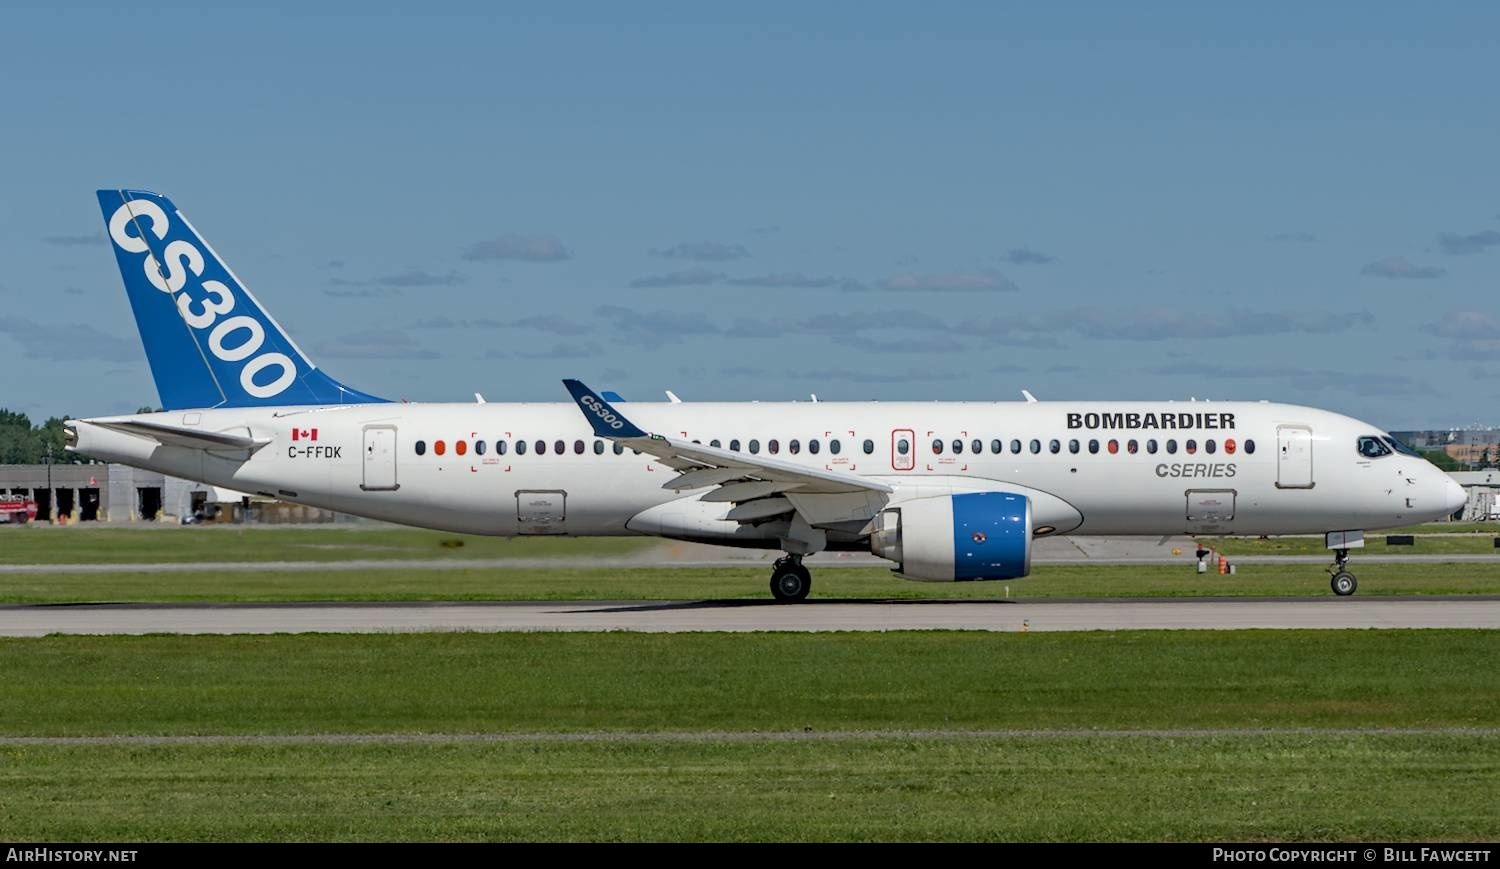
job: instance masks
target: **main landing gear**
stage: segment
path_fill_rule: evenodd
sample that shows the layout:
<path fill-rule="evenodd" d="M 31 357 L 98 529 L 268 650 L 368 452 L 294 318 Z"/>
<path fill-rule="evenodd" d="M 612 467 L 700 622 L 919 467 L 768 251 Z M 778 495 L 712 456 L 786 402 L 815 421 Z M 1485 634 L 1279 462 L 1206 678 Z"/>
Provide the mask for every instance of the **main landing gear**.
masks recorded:
<path fill-rule="evenodd" d="M 774 563 L 770 584 L 771 592 L 778 602 L 786 603 L 803 601 L 808 595 L 811 585 L 811 574 L 802 563 L 802 557 L 798 555 L 786 555 Z"/>
<path fill-rule="evenodd" d="M 1349 557 L 1349 549 L 1337 549 L 1335 553 L 1335 562 L 1327 568 L 1331 576 L 1331 588 L 1336 596 L 1349 596 L 1354 594 L 1357 588 L 1356 577 L 1347 568 Z"/>

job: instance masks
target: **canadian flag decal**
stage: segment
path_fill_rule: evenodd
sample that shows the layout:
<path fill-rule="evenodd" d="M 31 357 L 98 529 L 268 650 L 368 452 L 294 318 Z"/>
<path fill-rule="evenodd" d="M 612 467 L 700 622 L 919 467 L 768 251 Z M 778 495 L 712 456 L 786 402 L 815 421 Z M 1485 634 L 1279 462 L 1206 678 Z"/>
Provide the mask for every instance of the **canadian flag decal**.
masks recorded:
<path fill-rule="evenodd" d="M 292 441 L 305 440 L 318 441 L 318 428 L 304 429 L 300 429 L 293 427 L 292 434 Z"/>

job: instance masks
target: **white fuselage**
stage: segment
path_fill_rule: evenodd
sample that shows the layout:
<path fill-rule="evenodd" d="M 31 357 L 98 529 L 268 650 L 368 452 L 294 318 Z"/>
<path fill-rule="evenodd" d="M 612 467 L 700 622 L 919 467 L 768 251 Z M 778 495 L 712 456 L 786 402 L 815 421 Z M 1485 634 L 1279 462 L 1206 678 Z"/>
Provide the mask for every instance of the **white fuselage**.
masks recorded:
<path fill-rule="evenodd" d="M 1311 533 L 1391 527 L 1436 518 L 1454 509 L 1456 483 L 1421 458 L 1399 454 L 1365 458 L 1356 449 L 1357 437 L 1382 433 L 1374 426 L 1331 412 L 1282 404 L 1222 402 L 860 403 L 625 403 L 631 421 L 644 429 L 749 452 L 753 440 L 759 454 L 780 459 L 878 479 L 895 488 L 889 502 L 968 491 L 1014 490 L 1032 497 L 1036 532 L 1122 535 Z M 709 490 L 679 492 L 662 488 L 675 474 L 652 458 L 597 438 L 575 404 L 371 404 L 336 407 L 235 408 L 120 417 L 271 440 L 258 450 L 207 450 L 165 445 L 80 421 L 76 448 L 83 453 L 230 488 L 402 524 L 486 535 L 545 533 L 591 536 L 646 534 L 756 546 L 775 545 L 778 531 L 723 520 L 730 504 L 700 501 Z M 830 537 L 830 546 L 861 545 L 856 527 Z"/>

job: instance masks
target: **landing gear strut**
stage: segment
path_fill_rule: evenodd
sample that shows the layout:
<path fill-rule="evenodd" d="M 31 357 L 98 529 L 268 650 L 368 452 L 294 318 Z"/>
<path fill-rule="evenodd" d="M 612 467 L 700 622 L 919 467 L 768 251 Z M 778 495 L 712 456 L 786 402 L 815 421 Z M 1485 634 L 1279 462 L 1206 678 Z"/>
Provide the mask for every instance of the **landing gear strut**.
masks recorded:
<path fill-rule="evenodd" d="M 799 602 L 807 598 L 811 585 L 810 572 L 803 566 L 801 555 L 788 555 L 774 562 L 770 585 L 771 592 L 778 602 Z"/>
<path fill-rule="evenodd" d="M 1336 596 L 1349 596 L 1354 594 L 1357 588 L 1357 582 L 1355 576 L 1347 570 L 1349 555 L 1349 549 L 1337 549 L 1335 553 L 1335 562 L 1327 569 L 1331 575 L 1331 588 Z"/>

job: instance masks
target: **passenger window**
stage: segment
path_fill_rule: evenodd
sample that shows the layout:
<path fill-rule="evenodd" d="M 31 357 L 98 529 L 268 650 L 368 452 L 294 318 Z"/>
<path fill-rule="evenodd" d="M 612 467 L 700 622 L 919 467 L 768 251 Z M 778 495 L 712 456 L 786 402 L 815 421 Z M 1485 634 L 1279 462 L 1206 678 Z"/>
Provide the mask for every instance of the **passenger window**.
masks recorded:
<path fill-rule="evenodd" d="M 911 445 L 907 438 L 900 438 L 897 443 L 897 450 L 900 455 L 908 455 L 911 449 Z"/>
<path fill-rule="evenodd" d="M 1178 447 L 1177 441 L 1174 439 L 1168 439 L 1165 444 L 1167 454 L 1176 454 Z"/>
<path fill-rule="evenodd" d="M 1149 454 L 1156 454 L 1158 451 L 1158 442 L 1154 439 L 1148 439 L 1146 442 L 1146 449 Z"/>
<path fill-rule="evenodd" d="M 527 443 L 523 440 L 517 440 L 515 447 L 515 453 L 518 455 L 524 455 L 527 451 Z"/>
<path fill-rule="evenodd" d="M 538 439 L 534 445 L 534 450 L 537 455 L 543 455 L 547 453 L 545 441 Z"/>
<path fill-rule="evenodd" d="M 792 439 L 788 444 L 788 452 L 792 455 L 796 455 L 800 453 L 800 442 L 796 439 Z"/>
<path fill-rule="evenodd" d="M 497 440 L 495 443 L 495 451 L 497 455 L 505 455 L 507 452 L 507 442 L 503 440 Z"/>
<path fill-rule="evenodd" d="M 1010 451 L 1015 454 L 1020 454 L 1023 450 L 1022 442 L 1018 439 L 1013 439 L 1010 444 Z"/>
<path fill-rule="evenodd" d="M 1215 439 L 1207 439 L 1204 444 L 1205 450 L 1208 454 L 1214 454 L 1217 450 L 1217 445 Z"/>
<path fill-rule="evenodd" d="M 1357 444 L 1358 453 L 1364 458 L 1377 458 L 1392 454 L 1392 450 L 1377 437 L 1371 436 L 1359 436 Z"/>
<path fill-rule="evenodd" d="M 758 439 L 751 439 L 748 443 L 748 451 L 752 454 L 758 454 L 760 450 L 760 444 Z"/>
<path fill-rule="evenodd" d="M 426 444 L 424 440 L 417 440 L 414 445 L 416 455 L 421 456 L 426 453 Z"/>
<path fill-rule="evenodd" d="M 943 443 L 941 439 L 934 439 L 932 443 L 932 452 L 936 455 L 940 455 L 943 453 L 944 447 Z"/>
<path fill-rule="evenodd" d="M 476 454 L 481 456 L 485 455 L 487 448 L 486 442 L 482 440 L 478 440 L 475 442 L 474 449 Z"/>
<path fill-rule="evenodd" d="M 1070 439 L 1069 444 L 1069 450 L 1071 454 L 1079 454 L 1081 446 L 1079 439 Z"/>
<path fill-rule="evenodd" d="M 983 446 L 982 441 L 978 439 L 973 439 L 970 446 L 972 454 L 981 454 L 983 451 Z"/>
<path fill-rule="evenodd" d="M 1138 453 L 1139 447 L 1138 441 L 1135 439 L 1129 439 L 1126 445 L 1127 452 L 1132 455 Z"/>
<path fill-rule="evenodd" d="M 709 443 L 710 446 L 714 448 L 721 448 L 721 443 L 719 439 L 712 439 Z"/>
<path fill-rule="evenodd" d="M 1088 443 L 1088 450 L 1090 454 L 1098 454 L 1100 447 L 1100 442 L 1096 439 L 1090 439 Z"/>
<path fill-rule="evenodd" d="M 603 455 L 605 451 L 604 441 L 596 439 L 593 443 L 593 451 L 595 455 Z"/>
<path fill-rule="evenodd" d="M 1060 453 L 1061 447 L 1061 442 L 1057 439 L 1052 439 L 1049 443 L 1049 450 L 1052 454 L 1056 454 Z"/>
<path fill-rule="evenodd" d="M 1032 454 L 1039 454 L 1041 451 L 1041 442 L 1037 439 L 1032 439 L 1030 442 L 1030 450 Z"/>
<path fill-rule="evenodd" d="M 461 456 L 465 455 L 467 452 L 467 442 L 463 440 L 460 440 L 455 443 L 455 451 L 456 455 Z"/>
<path fill-rule="evenodd" d="M 434 442 L 434 454 L 440 456 L 444 455 L 446 451 L 446 446 L 443 440 L 440 439 Z"/>
<path fill-rule="evenodd" d="M 574 453 L 580 455 L 584 453 L 585 449 L 585 442 L 582 440 L 575 440 L 573 447 Z"/>
<path fill-rule="evenodd" d="M 780 445 L 778 439 L 772 439 L 768 441 L 768 453 L 774 455 L 779 454 Z"/>
<path fill-rule="evenodd" d="M 1231 455 L 1236 452 L 1236 441 L 1231 438 L 1224 441 L 1224 449 L 1226 453 Z"/>
<path fill-rule="evenodd" d="M 1255 443 L 1253 439 L 1247 439 L 1244 444 L 1244 450 L 1246 454 L 1254 454 L 1255 450 Z"/>
<path fill-rule="evenodd" d="M 619 455 L 623 455 L 625 449 L 622 444 L 618 442 L 613 442 L 613 450 L 614 454 Z"/>
<path fill-rule="evenodd" d="M 566 443 L 561 440 L 556 440 L 554 443 L 554 451 L 559 455 L 565 454 L 566 450 Z"/>
<path fill-rule="evenodd" d="M 1185 441 L 1184 449 L 1187 455 L 1195 455 L 1197 451 L 1197 442 L 1193 439 L 1189 439 Z"/>
<path fill-rule="evenodd" d="M 808 452 L 811 454 L 818 454 L 820 451 L 820 442 L 816 439 L 811 439 L 808 444 Z"/>
<path fill-rule="evenodd" d="M 1003 452 L 1004 448 L 1003 442 L 999 439 L 992 439 L 990 443 L 990 451 L 994 454 L 999 454 Z"/>
<path fill-rule="evenodd" d="M 952 450 L 955 455 L 962 454 L 964 445 L 962 440 L 956 439 L 952 442 Z"/>
<path fill-rule="evenodd" d="M 868 455 L 872 454 L 874 450 L 874 444 L 873 440 L 867 439 L 862 443 L 863 452 Z"/>
<path fill-rule="evenodd" d="M 1112 455 L 1118 454 L 1119 449 L 1119 442 L 1115 439 L 1110 439 L 1107 443 L 1107 452 Z"/>
<path fill-rule="evenodd" d="M 841 443 L 839 439 L 831 439 L 829 443 L 829 449 L 831 454 L 836 455 L 840 454 L 841 450 Z"/>
<path fill-rule="evenodd" d="M 739 439 L 731 439 L 729 442 L 729 450 L 736 452 L 740 451 L 741 445 Z"/>

